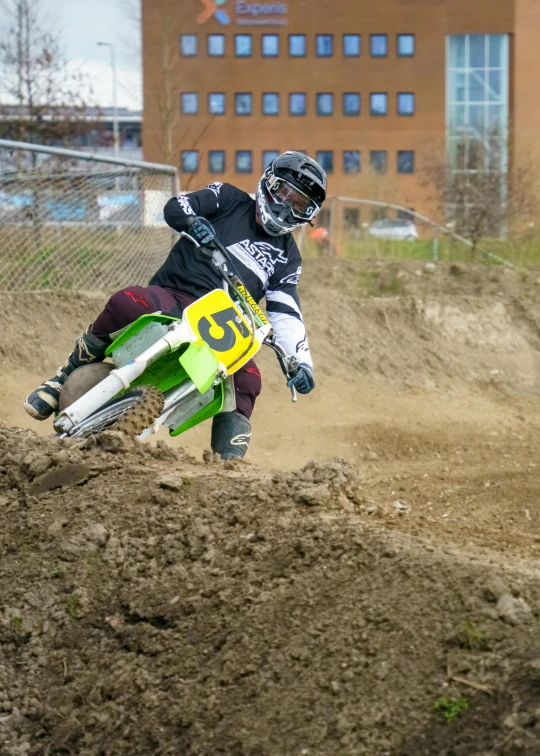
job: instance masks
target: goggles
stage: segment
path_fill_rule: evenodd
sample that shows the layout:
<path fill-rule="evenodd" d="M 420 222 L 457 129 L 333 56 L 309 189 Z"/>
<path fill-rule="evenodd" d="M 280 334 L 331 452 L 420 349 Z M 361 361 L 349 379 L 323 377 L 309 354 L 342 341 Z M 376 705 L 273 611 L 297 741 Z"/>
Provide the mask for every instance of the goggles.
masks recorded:
<path fill-rule="evenodd" d="M 315 217 L 320 210 L 320 206 L 301 191 L 291 184 L 284 180 L 277 178 L 268 183 L 268 190 L 273 201 L 278 204 L 287 206 L 295 218 L 304 221 L 308 221 Z"/>

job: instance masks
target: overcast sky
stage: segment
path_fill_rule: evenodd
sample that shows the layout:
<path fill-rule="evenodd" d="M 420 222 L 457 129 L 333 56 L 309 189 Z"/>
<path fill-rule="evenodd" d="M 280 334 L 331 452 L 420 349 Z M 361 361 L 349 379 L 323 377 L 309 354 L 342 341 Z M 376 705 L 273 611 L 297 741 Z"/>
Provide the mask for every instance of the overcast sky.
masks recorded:
<path fill-rule="evenodd" d="M 41 0 L 44 18 L 48 28 L 60 27 L 63 32 L 63 45 L 66 56 L 71 66 L 86 73 L 91 78 L 93 90 L 98 104 L 105 107 L 112 105 L 112 86 L 110 49 L 96 46 L 97 41 L 110 42 L 115 45 L 117 60 L 118 105 L 133 108 L 142 108 L 142 85 L 139 60 L 137 55 L 138 41 L 138 33 L 137 25 L 122 8 L 123 0 Z M 136 6 L 138 0 L 125 0 L 125 4 Z"/>

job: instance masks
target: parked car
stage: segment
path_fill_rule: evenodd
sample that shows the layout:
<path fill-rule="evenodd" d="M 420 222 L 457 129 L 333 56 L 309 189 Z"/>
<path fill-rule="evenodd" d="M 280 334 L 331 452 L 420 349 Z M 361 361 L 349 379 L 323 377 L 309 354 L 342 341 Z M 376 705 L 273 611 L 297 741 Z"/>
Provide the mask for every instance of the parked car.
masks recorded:
<path fill-rule="evenodd" d="M 372 223 L 369 229 L 369 234 L 380 239 L 413 241 L 418 239 L 418 232 L 415 223 L 409 220 L 401 219 L 396 220 L 378 220 Z"/>

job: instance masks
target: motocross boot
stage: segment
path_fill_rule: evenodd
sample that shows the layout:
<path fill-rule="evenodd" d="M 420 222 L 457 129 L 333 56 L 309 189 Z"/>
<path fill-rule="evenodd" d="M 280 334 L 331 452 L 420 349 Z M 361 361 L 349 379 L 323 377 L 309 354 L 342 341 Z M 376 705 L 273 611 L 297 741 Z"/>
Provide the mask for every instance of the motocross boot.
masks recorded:
<path fill-rule="evenodd" d="M 60 393 L 64 383 L 68 377 L 75 370 L 83 365 L 95 362 L 101 362 L 104 358 L 106 349 L 109 343 L 95 336 L 91 331 L 91 324 L 82 335 L 77 338 L 74 350 L 68 357 L 65 365 L 59 368 L 55 376 L 43 383 L 26 398 L 24 405 L 26 412 L 36 420 L 45 420 L 58 408 Z"/>
<path fill-rule="evenodd" d="M 249 420 L 243 415 L 236 410 L 231 412 L 224 412 L 217 415 L 213 419 L 211 439 L 211 447 L 213 452 L 219 454 L 223 460 L 238 458 L 243 458 L 247 451 L 251 438 L 251 426 Z"/>

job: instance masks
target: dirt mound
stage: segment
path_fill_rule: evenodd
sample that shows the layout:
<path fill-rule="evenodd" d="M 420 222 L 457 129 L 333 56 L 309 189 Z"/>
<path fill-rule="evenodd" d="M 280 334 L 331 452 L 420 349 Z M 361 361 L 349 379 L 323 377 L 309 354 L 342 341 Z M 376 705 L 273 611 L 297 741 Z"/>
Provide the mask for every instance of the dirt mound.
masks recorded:
<path fill-rule="evenodd" d="M 3 525 L 0 537 L 0 752 L 9 756 L 136 754 L 272 756 L 292 755 L 329 756 L 536 754 L 540 751 L 540 702 L 539 591 L 536 575 L 518 564 L 503 567 L 495 557 L 481 561 L 459 552 L 379 530 L 358 468 L 344 460 L 308 465 L 296 473 L 266 473 L 246 463 L 199 463 L 180 450 L 128 442 L 116 433 L 83 442 L 36 438 L 31 432 L 0 428 L 0 503 Z"/>

